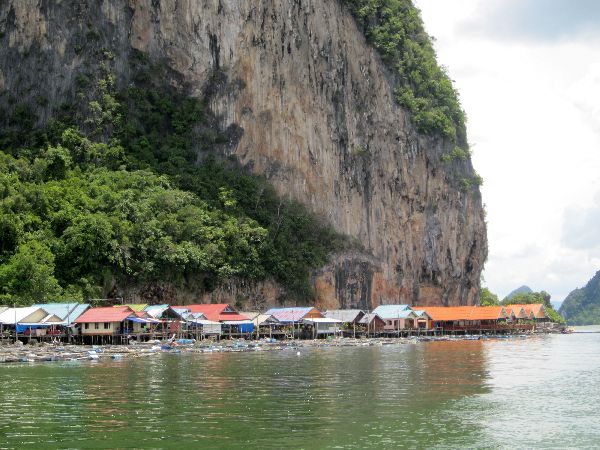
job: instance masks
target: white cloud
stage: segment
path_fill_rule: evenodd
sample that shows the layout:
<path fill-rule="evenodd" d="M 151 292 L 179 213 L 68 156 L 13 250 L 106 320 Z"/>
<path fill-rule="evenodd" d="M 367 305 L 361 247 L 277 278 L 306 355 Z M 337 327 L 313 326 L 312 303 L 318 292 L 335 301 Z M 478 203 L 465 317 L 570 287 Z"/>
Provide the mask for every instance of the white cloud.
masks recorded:
<path fill-rule="evenodd" d="M 579 206 L 566 208 L 564 216 L 562 242 L 566 247 L 574 250 L 587 251 L 600 255 L 600 193 L 597 193 L 594 204 L 584 207 Z"/>
<path fill-rule="evenodd" d="M 487 207 L 488 233 L 490 252 L 485 272 L 486 281 L 491 290 L 502 296 L 524 283 L 537 290 L 546 289 L 557 300 L 562 300 L 573 288 L 583 285 L 600 267 L 598 250 L 584 245 L 575 246 L 562 239 L 566 216 L 575 211 L 582 217 L 594 208 L 594 194 L 600 190 L 600 64 L 596 63 L 600 49 L 600 39 L 587 39 L 587 24 L 600 18 L 600 2 L 586 17 L 585 8 L 575 11 L 568 17 L 559 17 L 566 4 L 563 0 L 554 1 L 546 13 L 555 12 L 548 22 L 560 25 L 560 34 L 544 35 L 542 24 L 536 36 L 527 36 L 514 28 L 510 39 L 500 39 L 493 33 L 472 33 L 473 27 L 484 27 L 493 19 L 500 21 L 510 16 L 514 27 L 527 22 L 535 9 L 541 6 L 540 0 L 505 1 L 457 0 L 450 2 L 438 0 L 415 0 L 421 10 L 427 31 L 437 38 L 435 46 L 441 64 L 446 65 L 459 91 L 462 104 L 467 114 L 469 139 L 472 144 L 474 165 L 484 179 L 483 200 Z M 600 225 L 591 211 L 589 220 L 578 222 L 579 235 L 593 234 Z M 470 29 L 463 25 L 470 22 Z"/>
<path fill-rule="evenodd" d="M 488 0 L 477 3 L 476 7 L 472 14 L 464 19 L 461 25 L 461 30 L 465 33 L 473 34 L 494 39 L 525 41 L 548 41 L 567 40 L 595 33 L 600 23 L 600 4 L 595 0 Z"/>

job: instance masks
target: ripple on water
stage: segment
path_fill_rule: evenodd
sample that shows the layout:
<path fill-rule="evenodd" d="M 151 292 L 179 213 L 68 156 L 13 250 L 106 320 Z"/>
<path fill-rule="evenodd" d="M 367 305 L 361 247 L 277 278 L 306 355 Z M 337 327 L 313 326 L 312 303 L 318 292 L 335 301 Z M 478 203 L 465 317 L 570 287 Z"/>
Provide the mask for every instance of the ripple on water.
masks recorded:
<path fill-rule="evenodd" d="M 299 358 L 294 351 L 198 355 L 162 355 L 154 359 L 111 361 L 77 365 L 57 364 L 5 366 L 1 368 L 0 447 L 17 448 L 25 446 L 96 447 L 140 447 L 173 448 L 192 445 L 224 449 L 236 446 L 271 448 L 398 448 L 503 448 L 564 447 L 565 442 L 576 447 L 593 447 L 600 439 L 600 433 L 596 418 L 600 416 L 600 335 L 543 336 L 525 340 L 438 342 L 378 347 L 306 349 Z"/>

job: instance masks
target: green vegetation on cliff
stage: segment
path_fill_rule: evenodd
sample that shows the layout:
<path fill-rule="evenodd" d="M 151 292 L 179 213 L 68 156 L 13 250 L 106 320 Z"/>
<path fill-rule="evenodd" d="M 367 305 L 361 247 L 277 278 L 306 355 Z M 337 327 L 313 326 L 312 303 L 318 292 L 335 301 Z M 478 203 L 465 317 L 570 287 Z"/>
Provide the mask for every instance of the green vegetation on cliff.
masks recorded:
<path fill-rule="evenodd" d="M 487 287 L 483 287 L 480 292 L 480 305 L 483 306 L 499 306 L 500 302 L 498 296 L 490 291 Z"/>
<path fill-rule="evenodd" d="M 410 0 L 342 0 L 353 15 L 368 40 L 378 51 L 394 78 L 396 86 L 396 100 L 412 113 L 415 125 L 421 132 L 438 135 L 451 139 L 460 147 L 467 147 L 465 116 L 458 99 L 458 95 L 444 68 L 438 65 L 430 37 L 424 30 L 419 11 Z"/>
<path fill-rule="evenodd" d="M 190 98 L 164 83 L 162 67 L 148 62 L 143 54 L 134 53 L 131 61 L 136 81 L 125 90 L 118 90 L 110 69 L 111 52 L 102 51 L 98 70 L 77 76 L 77 95 L 80 105 L 66 104 L 56 109 L 53 119 L 44 127 L 36 127 L 37 117 L 30 107 L 18 104 L 11 113 L 0 117 L 0 303 L 22 303 L 67 298 L 81 299 L 116 295 L 123 286 L 165 281 L 198 292 L 213 290 L 221 281 L 234 277 L 257 281 L 271 276 L 286 288 L 289 296 L 304 301 L 313 295 L 309 279 L 312 270 L 325 264 L 329 254 L 344 245 L 344 239 L 298 203 L 278 197 L 266 180 L 249 174 L 232 161 L 217 161 L 214 150 L 235 140 L 240 130 L 219 131 L 202 100 Z M 201 166 L 196 164 L 199 153 L 206 156 Z"/>
<path fill-rule="evenodd" d="M 600 324 L 600 271 L 598 271 L 590 281 L 582 288 L 578 288 L 574 290 L 566 297 L 559 310 L 559 312 L 566 320 L 571 325 L 593 325 Z"/>

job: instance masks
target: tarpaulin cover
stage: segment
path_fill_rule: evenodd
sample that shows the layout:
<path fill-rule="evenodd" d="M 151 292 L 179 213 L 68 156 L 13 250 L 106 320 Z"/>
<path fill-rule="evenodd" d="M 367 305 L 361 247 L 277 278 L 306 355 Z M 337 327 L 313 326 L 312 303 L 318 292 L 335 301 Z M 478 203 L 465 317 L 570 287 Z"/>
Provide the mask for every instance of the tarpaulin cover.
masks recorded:
<path fill-rule="evenodd" d="M 129 321 L 140 323 L 150 323 L 150 321 L 146 319 L 134 317 L 130 317 L 126 319 Z"/>
<path fill-rule="evenodd" d="M 23 333 L 28 330 L 30 329 L 47 328 L 54 325 L 58 325 L 55 323 L 34 323 L 30 324 L 17 324 L 17 325 L 16 329 L 17 333 Z"/>

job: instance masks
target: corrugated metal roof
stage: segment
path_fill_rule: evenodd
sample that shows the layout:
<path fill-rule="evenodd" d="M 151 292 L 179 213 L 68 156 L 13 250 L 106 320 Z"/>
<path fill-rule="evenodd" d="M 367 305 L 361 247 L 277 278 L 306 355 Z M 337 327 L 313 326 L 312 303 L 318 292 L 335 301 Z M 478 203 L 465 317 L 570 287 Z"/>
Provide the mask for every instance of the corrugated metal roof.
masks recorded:
<path fill-rule="evenodd" d="M 374 313 L 370 313 L 363 316 L 363 318 L 358 322 L 361 324 L 369 324 L 378 319 L 382 322 L 384 322 L 384 321 L 378 314 Z"/>
<path fill-rule="evenodd" d="M 306 318 L 308 319 L 303 319 L 302 322 L 313 323 L 331 323 L 338 324 L 345 323 L 341 320 L 340 320 L 332 318 Z"/>
<path fill-rule="evenodd" d="M 69 325 L 75 322 L 76 319 L 78 318 L 86 311 L 90 308 L 90 304 L 79 304 L 70 314 L 68 319 Z"/>
<path fill-rule="evenodd" d="M 280 321 L 271 314 L 263 314 L 259 312 L 240 312 L 240 314 L 246 317 L 253 322 L 254 326 L 259 326 L 263 325 L 280 323 Z"/>
<path fill-rule="evenodd" d="M 271 308 L 265 313 L 274 316 L 278 320 L 283 323 L 296 322 L 300 321 L 311 312 L 315 308 L 311 307 L 289 307 L 285 308 Z"/>
<path fill-rule="evenodd" d="M 89 304 L 71 303 L 49 303 L 45 304 L 36 304 L 32 306 L 42 308 L 50 314 L 53 314 L 59 317 L 63 321 L 69 324 L 73 323 L 75 319 L 85 312 L 90 306 Z"/>
<path fill-rule="evenodd" d="M 77 323 L 116 322 L 121 322 L 130 316 L 135 316 L 134 310 L 126 306 L 121 306 L 119 307 L 111 307 L 91 308 L 74 321 Z"/>
<path fill-rule="evenodd" d="M 32 322 L 28 317 L 40 310 L 44 312 L 44 314 L 42 318 L 48 316 L 48 312 L 42 308 L 30 306 L 32 307 L 28 307 L 8 308 L 0 314 L 0 323 L 4 324 L 8 324 L 15 325 L 15 323 L 24 322 Z"/>
<path fill-rule="evenodd" d="M 410 306 L 405 304 L 397 304 L 395 305 L 381 305 L 376 308 L 372 311 L 383 319 L 386 320 L 402 318 L 407 318 L 411 315 L 405 312 L 411 310 Z"/>
<path fill-rule="evenodd" d="M 324 316 L 328 318 L 338 319 L 345 323 L 358 323 L 362 317 L 365 313 L 364 311 L 357 309 L 350 309 L 346 310 L 329 310 L 323 313 Z"/>
<path fill-rule="evenodd" d="M 413 308 L 413 311 L 419 319 L 431 319 L 431 318 L 427 313 L 426 311 L 422 310 L 414 310 Z"/>
<path fill-rule="evenodd" d="M 205 314 L 198 312 L 194 313 L 190 312 L 188 315 L 188 317 L 192 317 L 193 319 L 200 320 L 208 320 Z"/>
<path fill-rule="evenodd" d="M 169 309 L 169 305 L 167 304 L 162 304 L 160 305 L 150 305 L 145 308 L 145 311 L 151 316 L 155 318 L 159 318 L 165 311 Z"/>
<path fill-rule="evenodd" d="M 66 322 L 64 321 L 58 316 L 54 314 L 49 314 L 41 320 L 40 323 L 45 323 L 57 325 L 60 324 L 66 324 Z"/>

